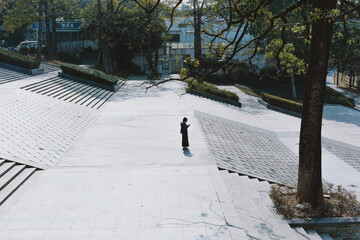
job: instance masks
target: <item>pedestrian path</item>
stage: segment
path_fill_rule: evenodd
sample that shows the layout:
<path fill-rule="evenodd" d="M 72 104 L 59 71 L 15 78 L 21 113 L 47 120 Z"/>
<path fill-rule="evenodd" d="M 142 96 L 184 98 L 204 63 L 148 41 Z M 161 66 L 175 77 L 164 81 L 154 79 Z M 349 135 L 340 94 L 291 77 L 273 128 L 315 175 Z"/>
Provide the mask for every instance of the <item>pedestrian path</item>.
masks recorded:
<path fill-rule="evenodd" d="M 224 175 L 218 169 L 215 155 L 224 163 L 244 168 L 248 174 L 262 174 L 268 177 L 275 177 L 282 181 L 296 181 L 295 166 L 291 165 L 295 160 L 300 119 L 272 111 L 256 105 L 254 99 L 244 100 L 243 109 L 188 94 L 184 95 L 184 84 L 177 81 L 154 87 L 146 91 L 139 80 L 129 82 L 112 96 L 99 111 L 56 99 L 26 90 L 18 90 L 1 98 L 5 103 L 0 109 L 4 109 L 1 115 L 8 114 L 0 123 L 10 130 L 3 129 L 4 141 L 12 140 L 5 149 L 12 149 L 13 155 L 23 153 L 20 147 L 24 147 L 50 167 L 44 171 L 38 171 L 0 207 L 0 240 L 11 239 L 157 239 L 233 239 L 313 239 L 304 231 L 299 235 L 288 226 L 280 217 L 273 214 L 266 195 L 269 185 L 251 180 Z M 360 182 L 359 178 L 349 168 L 358 173 L 354 168 L 328 151 L 323 165 L 330 165 L 337 171 L 332 180 L 345 182 L 349 179 Z M 191 125 L 189 129 L 190 148 L 184 151 L 181 147 L 180 122 L 185 115 Z M 56 159 L 51 158 L 64 144 L 71 142 Z M 22 133 L 27 129 L 34 129 L 35 137 Z M 44 144 L 43 150 L 39 149 L 38 141 Z M 46 151 L 48 155 L 40 156 L 41 151 Z M 46 146 L 57 143 L 61 146 Z M 331 171 L 325 169 L 324 176 Z M 352 127 L 353 133 L 358 128 Z M 223 155 L 230 158 L 224 160 Z M 24 82 L 22 86 L 30 85 Z"/>
<path fill-rule="evenodd" d="M 107 168 L 103 169 L 95 168 L 59 168 L 37 173 L 22 188 L 21 198 L 15 202 L 6 202 L 0 210 L 0 239 L 29 239 L 35 236 L 36 239 L 140 239 L 148 240 L 153 239 L 187 239 L 220 239 L 224 240 L 231 239 L 231 229 L 227 224 L 213 182 L 212 172 L 214 167 L 205 166 L 201 167 L 147 167 Z"/>

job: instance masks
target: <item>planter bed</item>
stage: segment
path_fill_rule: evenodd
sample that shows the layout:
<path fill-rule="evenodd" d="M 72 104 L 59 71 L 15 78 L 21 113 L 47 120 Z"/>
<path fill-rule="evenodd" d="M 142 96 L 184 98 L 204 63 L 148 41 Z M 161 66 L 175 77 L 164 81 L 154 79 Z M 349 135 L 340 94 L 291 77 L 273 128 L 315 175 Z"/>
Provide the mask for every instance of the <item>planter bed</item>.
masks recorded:
<path fill-rule="evenodd" d="M 302 116 L 302 114 L 294 111 L 292 111 L 288 109 L 273 105 L 268 103 L 264 101 L 260 98 L 259 97 L 258 102 L 269 109 L 273 110 L 290 115 L 301 118 Z"/>
<path fill-rule="evenodd" d="M 97 87 L 103 88 L 111 91 L 115 91 L 120 88 L 122 84 L 125 81 L 118 81 L 119 79 L 117 77 L 109 75 L 106 74 L 98 71 L 86 68 L 71 64 L 63 64 L 60 66 L 62 70 L 62 73 L 59 72 L 59 76 L 90 85 Z"/>
<path fill-rule="evenodd" d="M 224 98 L 211 94 L 199 91 L 192 89 L 187 89 L 186 91 L 191 94 L 199 96 L 213 100 L 224 103 L 232 105 L 239 107 L 243 106 L 242 105 L 241 103 L 236 101 Z"/>
<path fill-rule="evenodd" d="M 12 70 L 31 75 L 43 74 L 44 70 L 40 68 L 39 69 L 41 61 L 37 59 L 24 55 L 9 51 L 8 50 L 0 49 L 0 66 Z"/>

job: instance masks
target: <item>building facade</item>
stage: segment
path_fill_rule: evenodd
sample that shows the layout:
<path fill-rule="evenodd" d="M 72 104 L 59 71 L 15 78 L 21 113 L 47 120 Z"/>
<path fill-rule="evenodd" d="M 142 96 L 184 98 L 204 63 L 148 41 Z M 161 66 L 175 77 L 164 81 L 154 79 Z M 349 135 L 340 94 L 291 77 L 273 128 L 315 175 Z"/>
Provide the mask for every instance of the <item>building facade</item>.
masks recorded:
<path fill-rule="evenodd" d="M 188 58 L 194 59 L 194 30 L 192 18 L 174 18 L 172 27 L 166 35 L 164 45 L 159 51 L 159 57 L 158 72 L 164 74 L 179 73 L 184 66 L 184 60 Z M 143 54 L 138 54 L 133 57 L 133 62 L 140 67 L 142 71 L 145 71 L 147 63 L 146 58 Z M 207 46 L 211 40 L 211 38 L 202 32 L 202 54 L 206 55 L 208 50 Z M 249 34 L 245 34 L 242 40 L 242 45 L 252 40 L 254 38 Z M 227 34 L 227 38 L 231 39 L 236 37 L 236 31 L 232 30 Z M 261 68 L 263 64 L 261 58 L 255 60 L 257 65 Z M 240 60 L 247 57 L 245 56 L 241 57 L 239 54 L 234 57 L 234 60 Z M 225 40 L 218 39 L 214 42 L 217 44 L 226 43 Z M 171 24 L 170 20 L 166 20 L 165 23 L 168 28 Z"/>
<path fill-rule="evenodd" d="M 99 49 L 98 40 L 90 40 L 85 38 L 83 23 L 80 21 L 56 21 L 56 28 L 57 48 L 59 53 L 65 52 L 72 55 L 79 57 L 81 53 L 90 49 L 95 51 Z M 24 35 L 25 40 L 34 41 L 38 41 L 38 37 L 39 25 L 36 21 L 32 26 L 30 26 L 25 30 Z M 42 42 L 46 47 L 45 33 L 46 35 L 46 26 L 44 21 L 42 24 L 42 29 L 43 37 Z M 52 25 L 50 21 L 50 30 L 52 33 Z"/>

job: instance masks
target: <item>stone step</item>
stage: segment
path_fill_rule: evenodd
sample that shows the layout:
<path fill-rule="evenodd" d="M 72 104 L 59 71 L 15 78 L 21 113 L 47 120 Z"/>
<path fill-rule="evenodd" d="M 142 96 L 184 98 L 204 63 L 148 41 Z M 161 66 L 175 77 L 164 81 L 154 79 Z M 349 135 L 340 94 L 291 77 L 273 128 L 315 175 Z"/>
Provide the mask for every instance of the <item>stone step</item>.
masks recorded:
<path fill-rule="evenodd" d="M 321 236 L 315 231 L 317 230 L 306 230 L 302 227 L 295 227 L 293 228 L 292 228 L 294 232 L 300 236 L 304 237 L 305 239 L 312 240 L 322 240 Z"/>
<path fill-rule="evenodd" d="M 0 191 L 4 188 L 5 188 L 7 184 L 8 184 L 17 176 L 27 167 L 24 165 L 16 165 L 12 168 L 5 174 L 0 178 Z"/>
<path fill-rule="evenodd" d="M 3 163 L 0 167 L 0 178 L 5 174 L 12 168 L 16 165 L 14 162 L 7 162 Z"/>
<path fill-rule="evenodd" d="M 300 236 L 304 236 L 304 237 L 308 236 L 308 235 L 304 228 L 302 227 L 296 227 L 292 228 L 294 232 Z M 309 237 L 308 239 L 310 239 Z"/>
<path fill-rule="evenodd" d="M 271 184 L 270 186 L 269 182 L 265 181 L 259 181 L 258 179 L 254 178 L 253 179 L 249 179 L 254 183 L 254 185 L 257 191 L 270 192 Z"/>
<path fill-rule="evenodd" d="M 311 229 L 309 230 L 305 230 L 308 235 L 311 240 L 322 240 L 321 236 L 318 234 L 316 230 Z"/>
<path fill-rule="evenodd" d="M 0 159 L 0 166 L 4 164 L 5 162 L 5 160 L 1 158 Z"/>
<path fill-rule="evenodd" d="M 30 168 L 26 168 L 14 179 L 3 189 L 0 192 L 0 205 L 2 205 L 18 188 L 33 174 L 36 170 L 36 168 L 32 168 L 28 167 Z"/>
<path fill-rule="evenodd" d="M 333 240 L 333 239 L 329 234 L 325 233 L 319 233 L 319 234 L 322 239 L 323 240 Z"/>
<path fill-rule="evenodd" d="M 250 238 L 265 239 L 307 239 L 302 236 L 298 236 L 283 219 L 279 218 L 270 211 L 263 202 L 262 199 L 254 185 L 261 184 L 251 180 L 246 176 L 240 176 L 235 173 L 229 173 L 226 171 L 221 171 L 221 174 L 224 180 L 226 186 L 230 194 L 234 206 L 241 221 L 245 231 Z"/>
<path fill-rule="evenodd" d="M 272 211 L 272 209 L 268 207 L 267 206 L 263 200 L 263 198 L 259 193 L 257 189 L 257 185 L 261 183 L 256 179 L 250 179 L 246 176 L 238 176 L 240 175 L 233 173 L 228 174 L 233 177 L 233 180 L 237 186 L 243 188 L 241 193 L 242 196 L 247 196 L 248 200 L 250 200 L 250 206 L 254 206 L 259 214 L 258 217 L 266 216 L 271 219 L 276 219 L 276 222 L 282 223 L 288 225 L 286 221 L 282 219 Z M 265 193 L 261 195 L 268 195 L 267 191 Z M 239 189 L 234 189 L 234 191 L 239 191 Z"/>
<path fill-rule="evenodd" d="M 244 240 L 252 238 L 248 237 L 243 228 L 240 220 L 237 214 L 234 206 L 221 174 L 216 167 L 209 167 L 209 171 L 211 172 L 212 180 L 218 197 L 219 203 L 223 212 L 226 221 L 229 228 L 230 234 L 233 240 L 241 239 Z"/>

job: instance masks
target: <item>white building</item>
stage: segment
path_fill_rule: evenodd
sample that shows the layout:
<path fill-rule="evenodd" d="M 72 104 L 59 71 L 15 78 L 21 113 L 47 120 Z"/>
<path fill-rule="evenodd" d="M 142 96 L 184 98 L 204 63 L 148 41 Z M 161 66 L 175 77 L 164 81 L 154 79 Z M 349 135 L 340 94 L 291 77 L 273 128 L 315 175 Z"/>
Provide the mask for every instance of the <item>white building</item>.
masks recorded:
<path fill-rule="evenodd" d="M 97 39 L 86 39 L 84 36 L 83 22 L 79 21 L 56 21 L 56 27 L 57 49 L 59 53 L 66 52 L 75 55 L 79 58 L 79 54 L 89 49 L 97 51 L 99 48 L 97 41 Z M 32 26 L 28 26 L 24 32 L 24 36 L 25 40 L 33 41 L 37 41 L 39 28 L 38 22 L 34 22 Z M 45 39 L 46 30 L 46 26 L 44 21 L 42 27 L 43 36 Z M 50 32 L 52 32 L 52 25 L 50 21 Z M 42 40 L 43 44 L 46 46 L 45 40 Z"/>
<path fill-rule="evenodd" d="M 189 57 L 194 60 L 194 30 L 192 22 L 194 18 L 176 18 L 173 20 L 173 24 L 170 30 L 167 34 L 167 39 L 163 47 L 164 48 L 159 49 L 159 56 L 158 73 L 179 73 L 184 66 L 184 60 Z M 146 57 L 140 54 L 138 54 L 133 58 L 133 62 L 137 65 L 145 72 L 147 62 Z M 206 54 L 208 50 L 207 46 L 212 38 L 203 33 L 202 36 L 202 54 Z M 253 37 L 249 34 L 245 34 L 243 38 L 241 43 L 244 44 L 250 41 Z M 227 35 L 227 39 L 234 39 L 236 35 L 236 30 L 231 30 Z M 222 43 L 228 43 L 224 40 L 218 39 L 215 41 L 217 44 Z M 170 25 L 170 20 L 165 21 L 167 27 L 171 26 Z M 240 60 L 240 54 L 237 54 L 234 59 Z M 261 61 L 257 61 L 259 66 Z M 217 27 L 214 25 L 213 29 Z"/>

